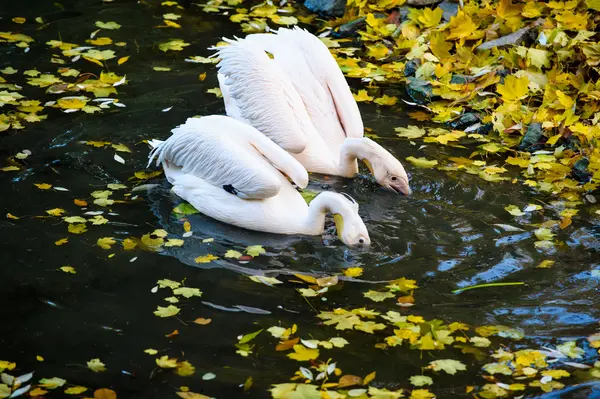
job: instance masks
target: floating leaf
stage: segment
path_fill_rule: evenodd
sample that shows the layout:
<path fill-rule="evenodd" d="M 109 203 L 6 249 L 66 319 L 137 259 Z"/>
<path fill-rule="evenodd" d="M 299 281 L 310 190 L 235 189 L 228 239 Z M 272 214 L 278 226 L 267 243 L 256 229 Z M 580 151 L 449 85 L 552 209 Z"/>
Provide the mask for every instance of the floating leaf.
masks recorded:
<path fill-rule="evenodd" d="M 441 359 L 430 362 L 427 368 L 431 368 L 435 371 L 444 371 L 449 374 L 454 375 L 458 371 L 462 371 L 466 370 L 466 366 L 458 360 L 450 359 Z"/>
<path fill-rule="evenodd" d="M 408 161 L 412 164 L 418 167 L 423 168 L 431 168 L 435 167 L 438 163 L 438 161 L 436 160 L 429 160 L 423 157 L 416 158 L 414 157 L 410 156 L 405 159 Z"/>
<path fill-rule="evenodd" d="M 220 258 L 211 254 L 207 254 L 207 255 L 197 257 L 193 260 L 197 263 L 209 263 Z"/>
<path fill-rule="evenodd" d="M 115 244 L 116 242 L 113 237 L 102 237 L 104 238 L 99 238 L 97 241 L 97 246 L 105 250 L 107 250 L 111 248 L 111 245 Z"/>
<path fill-rule="evenodd" d="M 102 29 L 112 30 L 116 30 L 120 28 L 122 26 L 121 25 L 113 21 L 107 22 L 96 21 L 95 24 L 98 27 Z"/>
<path fill-rule="evenodd" d="M 186 47 L 190 45 L 190 43 L 186 43 L 186 42 L 180 39 L 175 39 L 159 44 L 159 49 L 164 52 L 171 51 L 180 51 L 184 49 L 184 47 Z"/>
<path fill-rule="evenodd" d="M 381 302 L 385 300 L 386 299 L 393 298 L 396 296 L 390 292 L 381 292 L 370 290 L 364 293 L 363 292 L 363 296 L 372 300 L 376 302 Z"/>
<path fill-rule="evenodd" d="M 87 367 L 91 370 L 95 372 L 101 372 L 106 371 L 106 369 L 105 364 L 97 358 L 95 359 L 91 359 L 91 360 L 87 362 Z"/>
<path fill-rule="evenodd" d="M 179 313 L 181 309 L 173 305 L 169 305 L 168 307 L 164 307 L 158 306 L 156 311 L 154 313 L 156 316 L 161 317 L 170 317 L 175 315 Z"/>
<path fill-rule="evenodd" d="M 248 246 L 245 251 L 247 254 L 253 257 L 256 257 L 263 254 L 266 254 L 266 252 L 264 248 L 260 245 L 251 245 L 253 246 Z"/>
<path fill-rule="evenodd" d="M 307 361 L 316 359 L 319 355 L 319 349 L 311 349 L 307 348 L 303 345 L 294 345 L 293 348 L 294 352 L 287 355 L 290 358 L 299 361 Z"/>

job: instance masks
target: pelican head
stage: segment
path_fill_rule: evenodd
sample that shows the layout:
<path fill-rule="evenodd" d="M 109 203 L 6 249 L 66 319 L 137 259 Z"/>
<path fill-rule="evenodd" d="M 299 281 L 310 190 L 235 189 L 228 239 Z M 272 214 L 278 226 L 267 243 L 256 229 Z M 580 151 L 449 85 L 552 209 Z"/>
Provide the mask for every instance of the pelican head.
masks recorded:
<path fill-rule="evenodd" d="M 342 193 L 346 200 L 347 204 L 340 209 L 341 212 L 334 214 L 334 219 L 336 226 L 338 236 L 343 243 L 349 246 L 362 247 L 368 247 L 371 242 L 367 229 L 362 219 L 358 213 L 358 203 L 353 198 L 346 194 Z"/>
<path fill-rule="evenodd" d="M 368 144 L 369 150 L 363 161 L 370 170 L 377 182 L 382 186 L 397 193 L 405 195 L 411 195 L 408 176 L 402 164 L 394 156 L 381 146 L 368 138 L 363 138 Z"/>

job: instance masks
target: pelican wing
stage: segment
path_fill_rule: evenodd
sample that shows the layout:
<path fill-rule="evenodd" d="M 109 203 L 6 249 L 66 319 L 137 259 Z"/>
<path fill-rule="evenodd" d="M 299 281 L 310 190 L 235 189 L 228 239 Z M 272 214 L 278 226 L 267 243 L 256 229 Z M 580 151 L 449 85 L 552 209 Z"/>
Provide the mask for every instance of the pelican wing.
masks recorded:
<path fill-rule="evenodd" d="M 307 172 L 293 157 L 252 127 L 236 120 L 225 116 L 210 116 L 201 118 L 190 118 L 183 124 L 174 129 L 171 136 L 152 151 L 150 157 L 150 162 L 156 159 L 158 164 L 163 163 L 181 168 L 183 172 L 200 178 L 231 193 L 247 199 L 262 199 L 276 196 L 283 184 L 288 184 L 279 171 L 284 172 L 300 186 L 306 186 L 308 178 Z"/>
<path fill-rule="evenodd" d="M 276 36 L 280 38 L 277 47 L 271 43 L 271 52 L 277 57 L 278 51 L 290 53 L 290 46 L 297 46 L 304 58 L 313 75 L 324 89 L 331 97 L 335 105 L 337 115 L 347 137 L 352 138 L 359 138 L 364 136 L 364 127 L 358 106 L 353 97 L 347 82 L 335 60 L 324 43 L 320 39 L 303 29 L 296 27 L 292 29 L 280 28 Z M 294 64 L 289 66 L 293 72 Z M 296 81 L 301 85 L 303 81 Z"/>
<path fill-rule="evenodd" d="M 228 41 L 230 45 L 217 48 L 217 53 L 220 59 L 218 66 L 219 71 L 225 78 L 220 80 L 221 89 L 227 96 L 227 114 L 250 124 L 287 151 L 294 153 L 301 153 L 306 146 L 307 137 L 304 131 L 306 124 L 310 124 L 310 119 L 303 104 L 302 100 L 289 79 L 272 61 L 263 49 L 243 39 Z"/>

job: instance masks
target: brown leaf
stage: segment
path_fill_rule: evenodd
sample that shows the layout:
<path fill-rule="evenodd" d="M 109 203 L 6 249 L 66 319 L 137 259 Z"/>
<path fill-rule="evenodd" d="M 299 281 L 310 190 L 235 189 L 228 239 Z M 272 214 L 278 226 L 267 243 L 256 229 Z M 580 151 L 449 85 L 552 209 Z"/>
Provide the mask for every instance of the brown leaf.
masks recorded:
<path fill-rule="evenodd" d="M 203 325 L 207 325 L 211 323 L 211 321 L 213 320 L 200 317 L 195 320 L 194 321 L 195 324 Z"/>
<path fill-rule="evenodd" d="M 88 205 L 86 201 L 85 200 L 75 199 L 74 198 L 74 203 L 79 206 L 84 207 Z"/>
<path fill-rule="evenodd" d="M 338 388 L 340 388 L 358 385 L 363 385 L 363 380 L 361 377 L 353 375 L 344 375 L 339 379 L 339 383 Z"/>
<path fill-rule="evenodd" d="M 276 351 L 283 351 L 291 349 L 294 345 L 298 343 L 300 339 L 299 337 L 292 339 L 279 343 L 276 347 Z"/>
<path fill-rule="evenodd" d="M 171 338 L 176 336 L 179 335 L 179 331 L 177 329 L 175 330 L 169 334 L 165 335 L 166 337 Z"/>
<path fill-rule="evenodd" d="M 338 277 L 339 276 L 335 275 L 334 276 L 324 277 L 316 279 L 317 284 L 321 287 L 332 286 L 336 285 L 338 282 Z"/>
<path fill-rule="evenodd" d="M 559 225 L 560 229 L 564 229 L 571 225 L 572 221 L 570 217 L 565 217 L 563 218 L 562 218 L 560 223 Z"/>
<path fill-rule="evenodd" d="M 106 388 L 102 388 L 97 390 L 94 392 L 94 399 L 116 399 L 117 395 L 115 391 Z"/>
<path fill-rule="evenodd" d="M 407 295 L 409 296 L 403 296 L 398 298 L 397 301 L 401 306 L 411 306 L 415 301 L 414 297 L 411 295 Z"/>

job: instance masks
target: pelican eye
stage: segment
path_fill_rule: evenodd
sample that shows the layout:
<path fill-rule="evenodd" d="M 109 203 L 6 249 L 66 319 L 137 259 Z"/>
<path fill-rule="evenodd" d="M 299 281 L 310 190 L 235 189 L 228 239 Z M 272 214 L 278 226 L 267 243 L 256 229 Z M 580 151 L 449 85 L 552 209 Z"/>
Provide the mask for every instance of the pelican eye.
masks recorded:
<path fill-rule="evenodd" d="M 396 176 L 392 176 L 391 179 L 392 181 L 396 181 L 397 179 L 397 177 Z"/>
<path fill-rule="evenodd" d="M 366 241 L 362 238 L 360 238 L 359 241 L 360 244 L 362 244 Z"/>

